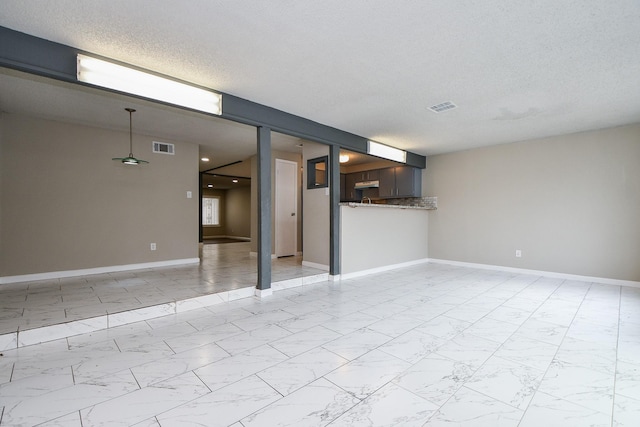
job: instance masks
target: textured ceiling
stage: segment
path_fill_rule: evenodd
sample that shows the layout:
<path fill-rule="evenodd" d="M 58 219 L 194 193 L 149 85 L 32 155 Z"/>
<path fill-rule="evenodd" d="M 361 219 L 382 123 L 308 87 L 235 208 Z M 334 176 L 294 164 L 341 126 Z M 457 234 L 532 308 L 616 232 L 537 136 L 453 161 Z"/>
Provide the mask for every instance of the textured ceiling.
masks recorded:
<path fill-rule="evenodd" d="M 584 0 L 520 2 L 508 1 L 341 0 L 237 1 L 189 0 L 84 1 L 1 0 L 0 25 L 200 84 L 395 146 L 426 155 L 631 123 L 640 121 L 640 4 L 639 0 Z M 436 115 L 427 108 L 446 101 L 453 102 L 459 107 Z M 191 123 L 181 130 L 198 133 Z M 158 114 L 175 114 L 167 109 L 157 108 Z"/>

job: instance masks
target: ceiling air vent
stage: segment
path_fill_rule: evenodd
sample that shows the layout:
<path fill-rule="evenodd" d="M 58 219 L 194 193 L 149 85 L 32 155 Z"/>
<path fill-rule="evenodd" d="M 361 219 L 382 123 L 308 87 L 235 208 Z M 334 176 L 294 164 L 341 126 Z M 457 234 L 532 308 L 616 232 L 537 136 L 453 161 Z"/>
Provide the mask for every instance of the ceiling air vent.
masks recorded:
<path fill-rule="evenodd" d="M 438 113 L 452 109 L 457 108 L 457 106 L 451 102 L 445 102 L 429 107 L 430 110 L 436 113 Z"/>
<path fill-rule="evenodd" d="M 174 145 L 174 144 L 153 141 L 153 150 L 152 148 L 153 153 L 158 153 L 174 155 L 175 154 Z"/>

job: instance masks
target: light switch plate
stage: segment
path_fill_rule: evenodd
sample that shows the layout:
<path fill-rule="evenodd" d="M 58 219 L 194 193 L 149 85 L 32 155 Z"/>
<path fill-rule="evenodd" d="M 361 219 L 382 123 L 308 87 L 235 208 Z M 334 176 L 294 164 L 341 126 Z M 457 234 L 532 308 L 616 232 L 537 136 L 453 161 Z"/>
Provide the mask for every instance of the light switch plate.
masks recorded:
<path fill-rule="evenodd" d="M 190 199 L 192 198 L 192 193 L 191 191 L 187 191 L 187 198 Z"/>

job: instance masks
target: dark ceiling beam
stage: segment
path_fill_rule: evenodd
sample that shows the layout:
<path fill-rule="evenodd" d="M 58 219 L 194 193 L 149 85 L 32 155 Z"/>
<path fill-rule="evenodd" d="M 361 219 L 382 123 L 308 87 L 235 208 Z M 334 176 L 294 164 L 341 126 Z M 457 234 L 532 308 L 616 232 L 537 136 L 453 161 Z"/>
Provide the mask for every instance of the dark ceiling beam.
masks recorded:
<path fill-rule="evenodd" d="M 206 173 L 219 169 L 229 166 L 234 165 L 240 163 L 242 163 L 242 161 L 236 161 L 227 164 L 215 167 L 202 171 L 200 172 L 202 173 Z"/>
<path fill-rule="evenodd" d="M 222 118 L 258 127 L 267 127 L 274 131 L 301 138 L 330 145 L 334 145 L 357 152 L 367 154 L 367 138 L 347 132 L 229 94 L 223 93 L 223 109 Z M 0 26 L 0 66 L 85 86 L 96 87 L 78 82 L 76 75 L 77 54 L 82 53 L 94 56 L 99 56 L 75 48 L 36 37 Z M 422 168 L 426 167 L 426 157 L 407 151 L 407 165 Z M 129 96 L 144 99 L 144 98 L 125 93 Z M 151 98 L 151 102 L 162 103 Z M 198 112 L 205 115 L 211 114 Z M 98 88 L 107 91 L 111 90 Z"/>

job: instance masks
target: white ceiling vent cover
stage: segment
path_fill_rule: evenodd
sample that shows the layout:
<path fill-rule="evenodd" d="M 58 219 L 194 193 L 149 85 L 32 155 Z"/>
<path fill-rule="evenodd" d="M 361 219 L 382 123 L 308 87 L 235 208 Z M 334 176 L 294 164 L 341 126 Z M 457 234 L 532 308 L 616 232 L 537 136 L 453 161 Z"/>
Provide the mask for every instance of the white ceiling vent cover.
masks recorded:
<path fill-rule="evenodd" d="M 436 113 L 438 113 L 452 109 L 457 108 L 457 106 L 451 102 L 446 102 L 442 103 L 429 107 L 430 110 Z"/>
<path fill-rule="evenodd" d="M 173 155 L 175 154 L 175 149 L 174 144 L 161 142 L 153 141 L 153 147 L 152 149 L 153 153 L 157 153 Z"/>

